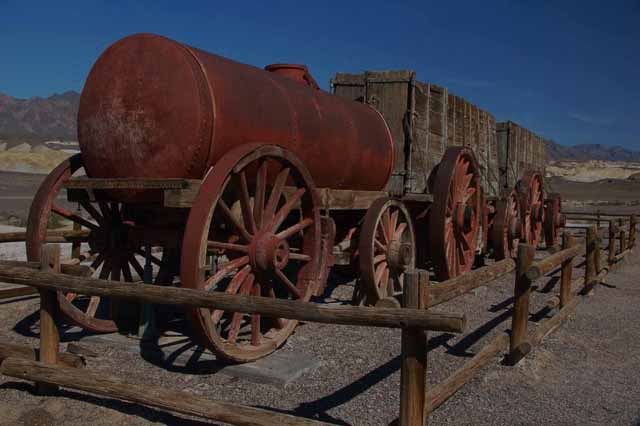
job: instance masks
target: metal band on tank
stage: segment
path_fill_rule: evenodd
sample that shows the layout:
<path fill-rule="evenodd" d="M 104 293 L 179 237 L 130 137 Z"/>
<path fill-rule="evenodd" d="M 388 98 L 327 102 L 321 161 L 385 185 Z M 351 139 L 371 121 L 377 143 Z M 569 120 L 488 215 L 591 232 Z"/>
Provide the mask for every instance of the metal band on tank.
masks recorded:
<path fill-rule="evenodd" d="M 206 173 L 209 167 L 214 147 L 214 131 L 216 113 L 215 108 L 214 96 L 211 84 L 209 80 L 204 66 L 194 51 L 188 46 L 184 44 L 176 42 L 179 45 L 184 49 L 195 62 L 198 72 L 193 72 L 198 82 L 198 86 L 205 89 L 206 96 L 209 104 L 209 108 L 203 108 L 210 112 L 209 129 L 209 134 L 203 136 L 208 138 L 208 149 L 206 161 L 204 163 L 204 167 L 203 174 Z M 190 172 L 200 153 L 200 148 L 203 142 L 201 139 L 196 154 L 187 168 L 187 172 Z M 203 125 L 207 124 L 206 121 Z"/>
<path fill-rule="evenodd" d="M 391 160 L 389 163 L 389 169 L 388 167 L 386 182 L 384 188 L 387 185 L 392 174 L 395 163 L 395 142 L 392 135 L 387 123 L 380 111 L 379 112 L 376 108 L 369 104 L 363 104 L 370 108 L 377 113 L 380 118 L 384 124 L 388 139 L 390 143 Z"/>

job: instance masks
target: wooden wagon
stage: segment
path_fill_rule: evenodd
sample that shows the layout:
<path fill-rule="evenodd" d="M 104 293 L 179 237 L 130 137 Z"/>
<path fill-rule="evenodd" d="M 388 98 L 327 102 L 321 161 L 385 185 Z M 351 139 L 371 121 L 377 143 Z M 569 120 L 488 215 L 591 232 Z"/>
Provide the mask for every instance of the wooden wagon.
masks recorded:
<path fill-rule="evenodd" d="M 371 305 L 401 295 L 406 271 L 417 266 L 431 268 L 439 281 L 453 278 L 471 270 L 478 254 L 490 254 L 498 259 L 513 255 L 521 232 L 521 214 L 526 211 L 535 225 L 543 198 L 532 196 L 530 184 L 506 195 L 499 186 L 497 141 L 493 116 L 437 85 L 420 83 L 410 71 L 337 75 L 333 82 L 335 95 L 321 91 L 305 65 L 273 64 L 262 70 L 204 52 L 162 37 L 142 34 L 125 38 L 104 53 L 93 68 L 82 95 L 78 122 L 81 153 L 64 162 L 45 179 L 32 205 L 27 232 L 28 260 L 39 260 L 51 214 L 57 214 L 88 230 L 89 259 L 99 278 L 117 281 L 143 282 L 262 297 L 305 301 L 322 294 L 333 263 L 349 264 L 356 270 L 363 302 Z M 296 321 L 243 313 L 193 308 L 186 312 L 202 342 L 219 356 L 235 362 L 251 361 L 275 351 L 295 329 Z M 119 330 L 119 303 L 68 293 L 58 295 L 61 312 L 75 324 L 98 333 Z M 68 200 L 81 206 L 82 212 L 68 210 L 57 201 L 65 188 Z"/>

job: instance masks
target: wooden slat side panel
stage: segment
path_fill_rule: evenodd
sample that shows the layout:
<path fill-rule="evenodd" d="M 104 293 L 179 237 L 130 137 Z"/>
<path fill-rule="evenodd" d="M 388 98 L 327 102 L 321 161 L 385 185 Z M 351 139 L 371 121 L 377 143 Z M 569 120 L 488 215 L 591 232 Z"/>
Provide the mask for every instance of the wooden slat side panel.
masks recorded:
<path fill-rule="evenodd" d="M 430 148 L 429 143 L 429 129 L 431 116 L 430 111 L 430 96 L 429 85 L 418 82 L 416 82 L 415 91 L 415 112 L 413 134 L 411 149 L 411 191 L 415 193 L 421 193 L 426 191 L 428 174 L 425 172 L 430 169 L 429 156 L 429 152 Z"/>
<path fill-rule="evenodd" d="M 360 74 L 354 74 L 338 73 L 332 81 L 333 91 L 336 95 L 352 100 L 360 102 L 364 102 L 364 75 Z"/>
<path fill-rule="evenodd" d="M 366 75 L 366 87 L 367 103 L 373 106 L 381 112 L 389 127 L 395 143 L 394 175 L 402 175 L 405 171 L 405 150 L 406 138 L 404 121 L 409 108 L 409 97 L 410 83 L 406 80 L 407 74 L 404 72 L 368 72 Z M 393 178 L 393 176 L 386 188 L 395 193 L 398 189 L 398 182 L 401 178 Z"/>

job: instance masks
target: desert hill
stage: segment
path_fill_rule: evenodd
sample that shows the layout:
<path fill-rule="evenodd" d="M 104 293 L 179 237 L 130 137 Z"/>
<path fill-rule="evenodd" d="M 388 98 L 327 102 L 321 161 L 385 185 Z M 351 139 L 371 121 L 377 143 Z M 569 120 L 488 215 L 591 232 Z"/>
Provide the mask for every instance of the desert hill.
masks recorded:
<path fill-rule="evenodd" d="M 73 91 L 68 91 L 62 94 L 55 94 L 46 98 L 36 97 L 25 99 L 21 99 L 0 93 L 0 140 L 7 142 L 9 147 L 24 142 L 41 142 L 51 139 L 77 140 L 77 113 L 79 105 L 80 93 Z"/>

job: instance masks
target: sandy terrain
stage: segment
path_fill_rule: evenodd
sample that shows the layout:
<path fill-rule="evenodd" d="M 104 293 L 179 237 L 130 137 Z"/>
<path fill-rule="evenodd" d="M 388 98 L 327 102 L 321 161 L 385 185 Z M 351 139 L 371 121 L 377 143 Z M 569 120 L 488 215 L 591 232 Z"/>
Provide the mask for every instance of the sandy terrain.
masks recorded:
<path fill-rule="evenodd" d="M 554 161 L 547 165 L 546 172 L 547 176 L 552 176 L 563 177 L 569 180 L 581 182 L 592 182 L 604 179 L 625 179 L 634 174 L 640 172 L 640 163 L 591 160 L 593 161 Z"/>

